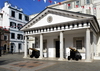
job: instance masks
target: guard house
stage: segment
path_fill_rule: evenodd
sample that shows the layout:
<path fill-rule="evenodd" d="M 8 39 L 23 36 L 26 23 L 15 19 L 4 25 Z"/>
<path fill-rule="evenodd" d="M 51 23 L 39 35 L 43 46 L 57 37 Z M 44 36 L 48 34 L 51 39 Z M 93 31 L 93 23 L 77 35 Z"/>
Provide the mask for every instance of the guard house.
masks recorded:
<path fill-rule="evenodd" d="M 74 12 L 68 11 L 52 8 L 47 7 L 47 8 L 40 13 L 26 24 L 21 30 L 24 31 L 25 35 L 25 45 L 24 58 L 28 57 L 27 56 L 27 38 L 28 36 L 32 36 L 36 38 L 35 43 L 35 48 L 39 50 L 40 50 L 40 59 L 43 59 L 44 57 L 51 58 L 59 58 L 59 60 L 62 60 L 68 57 L 69 53 L 69 47 L 72 47 L 78 49 L 82 56 L 82 59 L 85 59 L 87 61 L 92 61 L 96 55 L 97 53 L 97 46 L 99 35 L 100 28 L 97 21 L 95 16 L 91 15 L 85 14 Z"/>

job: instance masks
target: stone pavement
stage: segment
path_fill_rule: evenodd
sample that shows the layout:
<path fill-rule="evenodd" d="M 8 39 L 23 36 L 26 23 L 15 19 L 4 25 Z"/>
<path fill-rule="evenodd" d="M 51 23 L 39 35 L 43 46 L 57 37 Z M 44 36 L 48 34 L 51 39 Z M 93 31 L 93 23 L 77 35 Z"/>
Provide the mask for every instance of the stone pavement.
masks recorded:
<path fill-rule="evenodd" d="M 91 63 L 89 62 L 60 62 L 60 63 L 46 68 L 38 70 L 39 71 L 100 71 L 100 61 L 96 61 L 92 62 Z"/>
<path fill-rule="evenodd" d="M 19 62 L 15 62 L 4 65 L 0 66 L 0 67 L 5 68 L 10 70 L 19 71 L 36 71 L 43 68 L 56 64 L 52 62 L 36 61 L 21 61 Z"/>
<path fill-rule="evenodd" d="M 49 60 L 45 60 L 33 59 L 35 58 L 31 59 L 23 59 L 23 53 L 22 55 L 16 54 L 12 54 L 14 55 L 8 54 L 10 55 L 5 55 L 1 57 L 0 58 L 0 71 L 100 71 L 100 60 L 95 60 L 92 62 L 88 62 L 74 61 L 75 60 L 69 61 L 61 61 Z"/>
<path fill-rule="evenodd" d="M 23 56 L 24 55 L 16 54 L 11 55 L 13 54 L 7 54 L 9 55 L 4 55 L 1 57 L 0 58 L 0 71 L 34 71 L 47 67 L 55 64 L 55 62 L 51 62 L 45 61 L 34 59 L 24 59 Z"/>

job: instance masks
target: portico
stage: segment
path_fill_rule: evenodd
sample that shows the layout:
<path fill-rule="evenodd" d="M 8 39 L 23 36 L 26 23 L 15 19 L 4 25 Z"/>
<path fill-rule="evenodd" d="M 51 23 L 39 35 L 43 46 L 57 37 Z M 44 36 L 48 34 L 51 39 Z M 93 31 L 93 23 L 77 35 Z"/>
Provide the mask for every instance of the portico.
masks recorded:
<path fill-rule="evenodd" d="M 91 15 L 87 15 L 87 14 L 74 13 L 76 12 L 64 11 L 64 10 L 54 9 L 54 8 L 47 8 L 30 21 L 29 23 L 26 24 L 21 30 L 25 32 L 25 54 L 24 54 L 24 57 L 27 57 L 27 43 L 26 42 L 27 42 L 27 36 L 33 36 L 36 37 L 38 40 L 37 40 L 38 43 L 35 44 L 37 45 L 37 48 L 35 48 L 40 50 L 40 57 L 39 58 L 42 59 L 44 57 L 44 52 L 43 51 L 46 49 L 47 51 L 45 53 L 46 53 L 46 56 L 45 57 L 47 57 L 47 58 L 56 58 L 57 52 L 59 52 L 59 56 L 58 57 L 59 57 L 59 60 L 63 60 L 63 59 L 68 57 L 69 51 L 68 48 L 71 47 L 78 49 L 81 53 L 83 53 L 83 59 L 85 59 L 86 61 L 92 61 L 93 60 L 93 56 L 95 56 L 93 55 L 95 53 L 94 50 L 93 51 L 91 47 L 95 48 L 93 46 L 98 44 L 96 44 L 97 43 L 97 41 L 96 42 L 94 40 L 96 40 L 97 33 L 99 32 L 99 27 L 97 22 L 94 16 Z M 60 40 L 58 42 L 59 45 L 56 47 L 55 45 L 56 45 L 55 40 Z M 46 43 L 44 43 L 44 40 L 46 40 Z M 94 39 L 94 40 L 91 40 L 91 38 Z M 92 43 L 95 42 L 95 44 Z M 59 51 L 57 51 L 58 49 Z M 92 38 L 95 37 L 95 38 Z M 46 46 L 43 46 L 46 45 Z M 56 48 L 59 47 L 59 48 Z M 46 47 L 44 48 L 44 47 Z M 93 44 L 93 45 L 92 45 Z M 96 48 L 96 47 L 95 47 Z M 85 56 L 84 56 L 85 55 Z"/>

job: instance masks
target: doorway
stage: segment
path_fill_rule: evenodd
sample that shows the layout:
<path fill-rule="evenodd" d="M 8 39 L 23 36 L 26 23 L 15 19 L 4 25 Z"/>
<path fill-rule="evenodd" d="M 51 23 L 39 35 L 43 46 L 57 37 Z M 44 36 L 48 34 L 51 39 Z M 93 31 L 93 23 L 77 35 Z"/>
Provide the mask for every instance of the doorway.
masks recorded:
<path fill-rule="evenodd" d="M 60 41 L 55 41 L 55 45 L 56 51 L 56 57 L 59 58 L 60 56 Z"/>
<path fill-rule="evenodd" d="M 3 54 L 7 53 L 6 52 L 6 44 L 4 45 Z"/>
<path fill-rule="evenodd" d="M 13 43 L 11 43 L 11 51 L 12 55 L 15 49 L 14 46 L 15 48 L 15 44 Z"/>

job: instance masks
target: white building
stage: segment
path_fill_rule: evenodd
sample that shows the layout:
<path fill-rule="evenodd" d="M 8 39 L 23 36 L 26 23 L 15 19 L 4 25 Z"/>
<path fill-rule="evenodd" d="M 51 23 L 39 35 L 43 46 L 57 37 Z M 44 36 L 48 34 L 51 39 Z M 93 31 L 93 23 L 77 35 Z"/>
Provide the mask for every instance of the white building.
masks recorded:
<path fill-rule="evenodd" d="M 81 13 L 89 14 L 94 15 L 97 17 L 98 22 L 100 22 L 100 14 L 99 16 L 100 8 L 100 0 L 69 0 L 61 2 L 61 5 L 57 4 L 54 4 L 47 7 L 52 7 L 53 8 L 65 10 L 70 11 Z"/>
<path fill-rule="evenodd" d="M 0 27 L 2 24 L 2 19 L 3 15 L 4 14 L 0 13 Z"/>
<path fill-rule="evenodd" d="M 29 16 L 29 20 L 30 20 L 36 16 L 37 15 L 39 14 L 37 13 L 38 14 L 34 14 Z"/>
<path fill-rule="evenodd" d="M 19 31 L 20 28 L 25 25 L 28 21 L 28 16 L 24 14 L 22 9 L 18 9 L 17 6 L 13 7 L 10 3 L 6 2 L 5 1 L 4 6 L 1 10 L 0 8 L 0 12 L 2 13 L 2 21 L 0 22 L 0 26 L 4 26 L 2 27 L 10 29 L 10 49 L 11 47 L 10 51 L 12 48 L 13 52 L 23 52 L 24 50 L 23 46 L 24 48 L 23 44 L 24 46 L 24 42 L 23 39 L 24 41 L 23 31 Z"/>
<path fill-rule="evenodd" d="M 94 59 L 100 59 L 100 39 L 100 25 L 99 21 L 100 17 L 99 12 L 100 12 L 99 7 L 100 9 L 100 1 L 98 0 L 71 0 L 67 1 L 63 1 L 61 5 L 57 4 L 56 4 L 49 6 L 35 17 L 28 22 L 21 30 L 25 32 L 25 52 L 24 57 L 27 57 L 27 37 L 29 36 L 36 37 L 37 39 L 35 45 L 36 45 L 36 49 L 39 49 L 40 51 L 40 59 L 42 59 L 44 54 L 44 57 L 51 58 L 59 58 L 59 60 L 63 60 L 63 59 L 68 57 L 69 53 L 69 47 L 71 47 L 75 48 L 81 52 L 82 58 L 83 59 L 84 59 L 87 61 L 91 61 Z M 97 16 L 97 20 L 96 18 Z"/>

